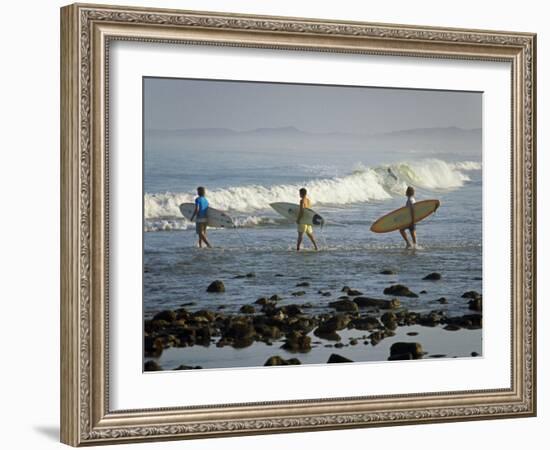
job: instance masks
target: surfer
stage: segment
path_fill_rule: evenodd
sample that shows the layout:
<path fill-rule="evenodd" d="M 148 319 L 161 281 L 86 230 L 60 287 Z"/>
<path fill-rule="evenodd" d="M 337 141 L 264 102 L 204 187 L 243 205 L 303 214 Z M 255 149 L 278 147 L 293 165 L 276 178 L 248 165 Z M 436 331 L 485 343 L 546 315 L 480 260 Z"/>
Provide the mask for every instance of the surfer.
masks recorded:
<path fill-rule="evenodd" d="M 410 208 L 412 221 L 408 227 L 403 228 L 399 230 L 401 235 L 405 241 L 407 248 L 411 248 L 411 244 L 407 236 L 406 231 L 408 229 L 410 233 L 415 248 L 417 243 L 416 234 L 416 228 L 414 210 L 414 205 L 416 201 L 414 197 L 415 191 L 412 186 L 408 186 L 405 194 L 407 197 L 406 206 Z"/>
<path fill-rule="evenodd" d="M 300 208 L 298 214 L 297 221 L 296 219 L 298 233 L 297 246 L 297 251 L 299 251 L 303 240 L 304 233 L 306 234 L 313 244 L 316 251 L 318 250 L 317 244 L 313 234 L 313 229 L 312 225 L 308 224 L 304 224 L 300 223 L 303 216 L 305 208 L 311 208 L 311 201 L 307 196 L 307 192 L 306 188 L 302 188 L 299 190 L 300 200 Z"/>
<path fill-rule="evenodd" d="M 195 200 L 195 208 L 190 220 L 192 221 L 196 218 L 195 224 L 196 230 L 198 237 L 198 244 L 201 249 L 204 241 L 207 247 L 211 248 L 211 245 L 207 239 L 206 235 L 207 225 L 207 215 L 208 211 L 209 203 L 205 196 L 205 188 L 201 186 L 197 188 L 197 192 L 198 196 Z"/>

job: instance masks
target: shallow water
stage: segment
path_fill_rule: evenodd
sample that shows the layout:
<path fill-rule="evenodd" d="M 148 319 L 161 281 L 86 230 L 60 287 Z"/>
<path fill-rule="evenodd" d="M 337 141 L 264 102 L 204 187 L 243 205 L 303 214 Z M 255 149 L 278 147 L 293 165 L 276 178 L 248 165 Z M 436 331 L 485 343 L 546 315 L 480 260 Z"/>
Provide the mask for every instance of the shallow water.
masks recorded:
<path fill-rule="evenodd" d="M 187 165 L 177 177 L 177 161 L 159 158 L 146 160 L 145 196 L 144 269 L 143 317 L 149 318 L 158 311 L 184 306 L 189 310 L 225 308 L 224 313 L 236 313 L 242 305 L 251 304 L 260 297 L 277 294 L 284 298 L 279 304 L 311 304 L 310 314 L 332 311 L 327 304 L 342 295 L 342 286 L 353 287 L 372 297 L 385 298 L 383 288 L 396 283 L 406 284 L 413 292 L 428 291 L 417 298 L 400 298 L 402 306 L 412 311 L 445 310 L 452 316 L 470 313 L 462 293 L 472 290 L 482 292 L 482 188 L 480 163 L 461 162 L 452 154 L 406 162 L 402 153 L 361 160 L 357 155 L 329 159 L 321 165 L 282 164 L 275 158 L 258 160 L 242 154 L 240 161 L 229 164 L 226 157 L 210 158 L 202 174 L 207 181 L 200 181 Z M 243 349 L 204 347 L 165 350 L 160 360 L 164 368 L 185 364 L 207 367 L 261 366 L 269 356 L 282 353 L 276 344 L 269 346 L 262 343 Z M 420 249 L 407 251 L 399 233 L 375 234 L 369 231 L 371 223 L 382 215 L 405 204 L 404 187 L 413 183 L 417 189 L 416 201 L 437 197 L 442 204 L 436 214 L 416 225 Z M 178 215 L 177 204 L 194 199 L 193 189 L 199 184 L 207 184 L 207 195 L 212 206 L 229 212 L 239 226 L 235 229 L 209 229 L 208 235 L 214 249 L 197 249 L 194 226 Z M 305 238 L 306 251 L 295 252 L 296 225 L 284 221 L 268 205 L 270 201 L 298 201 L 297 187 L 308 185 L 314 209 L 326 219 L 326 227 L 314 229 L 321 251 L 315 252 Z M 419 339 L 429 352 L 462 357 L 473 351 L 481 352 L 481 331 L 439 332 L 422 327 Z M 359 360 L 386 360 L 392 338 L 381 341 L 376 351 L 361 343 L 356 348 L 332 349 L 320 345 L 309 353 L 297 356 L 305 363 L 323 363 L 332 351 Z M 226 293 L 210 294 L 205 290 L 213 280 L 223 280 Z M 440 272 L 443 278 L 439 281 L 426 281 L 421 278 L 432 272 Z M 382 269 L 393 269 L 397 275 L 380 275 Z M 320 296 L 319 290 L 332 292 L 330 297 Z M 310 287 L 296 287 L 302 281 L 309 281 Z M 292 297 L 295 291 L 306 291 L 304 296 Z M 448 304 L 436 302 L 441 297 L 446 297 Z M 235 278 L 253 272 L 251 278 Z"/>

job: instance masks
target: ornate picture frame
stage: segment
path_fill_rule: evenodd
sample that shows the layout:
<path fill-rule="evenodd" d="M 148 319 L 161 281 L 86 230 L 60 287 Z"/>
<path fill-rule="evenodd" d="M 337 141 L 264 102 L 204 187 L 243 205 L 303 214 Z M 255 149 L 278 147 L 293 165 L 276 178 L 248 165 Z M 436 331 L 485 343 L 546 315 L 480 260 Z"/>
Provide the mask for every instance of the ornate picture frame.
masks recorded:
<path fill-rule="evenodd" d="M 536 412 L 536 54 L 536 35 L 529 33 L 425 27 L 278 17 L 264 17 L 235 14 L 75 4 L 61 8 L 61 442 L 74 446 L 271 433 L 535 416 Z M 109 301 L 109 150 L 108 69 L 110 44 L 117 40 L 308 51 L 506 62 L 511 64 L 512 133 L 511 234 L 512 258 L 510 388 L 497 389 L 343 398 L 320 399 L 115 411 L 109 407 Z"/>

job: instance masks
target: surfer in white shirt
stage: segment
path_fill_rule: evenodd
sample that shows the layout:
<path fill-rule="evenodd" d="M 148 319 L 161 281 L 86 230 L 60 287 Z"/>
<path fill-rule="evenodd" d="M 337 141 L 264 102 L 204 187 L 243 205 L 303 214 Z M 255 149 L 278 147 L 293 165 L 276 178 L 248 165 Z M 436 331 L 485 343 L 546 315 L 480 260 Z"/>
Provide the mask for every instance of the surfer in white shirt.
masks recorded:
<path fill-rule="evenodd" d="M 406 206 L 410 208 L 412 221 L 408 227 L 403 228 L 399 230 L 401 235 L 405 241 L 407 249 L 412 247 L 405 230 L 409 230 L 413 243 L 414 248 L 417 246 L 416 231 L 414 208 L 413 206 L 416 201 L 414 197 L 415 191 L 412 186 L 408 186 L 405 194 L 407 197 Z"/>

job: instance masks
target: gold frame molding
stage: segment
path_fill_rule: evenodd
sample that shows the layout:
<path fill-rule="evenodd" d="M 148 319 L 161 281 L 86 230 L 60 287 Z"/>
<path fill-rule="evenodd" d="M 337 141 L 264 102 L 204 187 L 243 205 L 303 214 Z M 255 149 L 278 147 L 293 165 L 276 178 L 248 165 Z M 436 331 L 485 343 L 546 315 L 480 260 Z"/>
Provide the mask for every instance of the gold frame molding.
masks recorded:
<path fill-rule="evenodd" d="M 528 33 L 427 27 L 204 12 L 78 4 L 61 8 L 61 442 L 74 446 L 285 432 L 289 432 L 531 416 L 536 415 L 536 163 L 535 159 L 536 141 L 536 34 Z M 143 410 L 113 411 L 109 409 L 108 382 L 108 177 L 108 71 L 109 45 L 114 40 L 128 40 L 311 51 L 504 61 L 512 65 L 512 128 L 512 232 L 512 351 L 511 360 L 512 382 L 509 389 L 294 401 Z"/>

